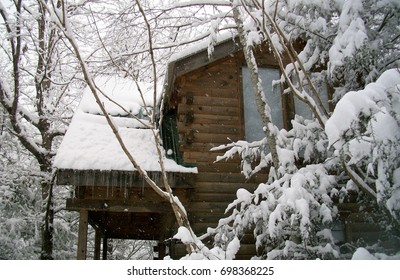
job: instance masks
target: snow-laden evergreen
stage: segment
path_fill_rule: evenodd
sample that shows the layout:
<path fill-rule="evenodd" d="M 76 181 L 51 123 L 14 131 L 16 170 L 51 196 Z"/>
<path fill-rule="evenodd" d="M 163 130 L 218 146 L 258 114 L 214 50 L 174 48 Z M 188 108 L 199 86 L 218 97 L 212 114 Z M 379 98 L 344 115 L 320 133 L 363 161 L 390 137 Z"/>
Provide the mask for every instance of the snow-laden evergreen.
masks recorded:
<path fill-rule="evenodd" d="M 357 185 L 361 188 L 365 188 L 369 195 L 375 197 L 377 202 L 387 209 L 396 220 L 400 221 L 400 190 L 399 185 L 400 163 L 400 151 L 398 145 L 400 141 L 400 69 L 390 69 L 383 73 L 376 82 L 368 84 L 364 90 L 348 92 L 338 103 L 325 128 L 329 141 L 329 146 L 334 148 L 334 154 L 353 169 L 362 171 L 364 184 Z"/>

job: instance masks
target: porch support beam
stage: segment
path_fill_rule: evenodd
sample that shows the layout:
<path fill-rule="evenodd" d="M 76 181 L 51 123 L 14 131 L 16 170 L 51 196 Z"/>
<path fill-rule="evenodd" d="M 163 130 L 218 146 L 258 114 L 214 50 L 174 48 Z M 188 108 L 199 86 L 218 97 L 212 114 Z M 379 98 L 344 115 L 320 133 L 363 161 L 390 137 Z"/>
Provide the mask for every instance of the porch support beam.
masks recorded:
<path fill-rule="evenodd" d="M 87 252 L 87 244 L 88 224 L 88 211 L 83 209 L 84 210 L 80 210 L 79 226 L 78 237 L 78 246 L 77 259 L 80 260 L 86 260 Z"/>
<path fill-rule="evenodd" d="M 98 230 L 96 230 L 95 232 L 95 236 L 94 253 L 94 259 L 96 260 L 100 260 L 101 248 L 101 239 L 102 235 L 100 231 Z"/>
<path fill-rule="evenodd" d="M 108 240 L 106 236 L 104 236 L 103 239 L 103 245 L 102 258 L 103 260 L 107 260 L 108 246 Z"/>

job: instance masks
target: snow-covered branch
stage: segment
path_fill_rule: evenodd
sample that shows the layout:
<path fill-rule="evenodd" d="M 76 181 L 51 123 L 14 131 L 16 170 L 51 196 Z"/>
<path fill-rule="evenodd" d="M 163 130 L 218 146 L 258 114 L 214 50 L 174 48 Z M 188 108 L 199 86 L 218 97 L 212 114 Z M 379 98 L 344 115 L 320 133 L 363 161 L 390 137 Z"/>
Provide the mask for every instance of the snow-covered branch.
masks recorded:
<path fill-rule="evenodd" d="M 270 108 L 266 99 L 258 72 L 258 68 L 255 57 L 253 52 L 252 45 L 248 44 L 247 32 L 244 28 L 242 17 L 239 9 L 233 1 L 232 1 L 234 18 L 238 29 L 239 36 L 246 62 L 250 72 L 250 76 L 252 81 L 253 91 L 256 98 L 257 110 L 261 117 L 263 127 L 269 147 L 271 152 L 273 165 L 277 169 L 279 165 L 279 157 L 276 146 L 276 139 L 278 131 L 276 127 L 272 122 Z"/>

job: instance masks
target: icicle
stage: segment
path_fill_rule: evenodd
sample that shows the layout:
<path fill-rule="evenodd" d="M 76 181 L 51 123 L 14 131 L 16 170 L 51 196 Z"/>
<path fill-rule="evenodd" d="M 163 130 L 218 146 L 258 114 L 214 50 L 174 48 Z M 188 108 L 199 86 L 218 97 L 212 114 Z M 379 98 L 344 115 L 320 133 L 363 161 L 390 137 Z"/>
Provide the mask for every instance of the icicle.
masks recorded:
<path fill-rule="evenodd" d="M 104 171 L 100 171 L 100 177 L 99 175 L 101 182 L 100 186 L 101 185 L 107 184 L 106 183 L 106 175 Z"/>
<path fill-rule="evenodd" d="M 145 182 L 146 181 L 142 180 L 142 196 L 144 196 L 144 190 Z"/>
<path fill-rule="evenodd" d="M 109 194 L 110 182 L 109 174 L 105 171 L 104 173 L 106 185 L 106 194 L 107 198 L 109 198 Z"/>
<path fill-rule="evenodd" d="M 75 185 L 79 185 L 79 179 L 78 181 L 77 171 L 75 170 L 73 170 L 73 175 L 72 184 Z"/>
<path fill-rule="evenodd" d="M 177 174 L 173 173 L 167 173 L 168 175 L 168 180 L 170 183 L 172 188 L 173 184 L 174 186 L 176 182 L 179 182 L 180 178 L 177 177 Z"/>
<path fill-rule="evenodd" d="M 115 187 L 118 186 L 117 178 L 118 180 L 116 172 L 112 172 L 112 184 L 111 191 L 111 195 L 114 199 L 115 193 L 114 193 L 115 191 Z"/>
<path fill-rule="evenodd" d="M 94 199 L 95 191 L 95 176 L 96 178 L 95 174 L 96 175 L 94 170 L 92 170 L 88 175 L 91 182 L 89 183 L 91 183 L 92 193 L 92 199 Z"/>
<path fill-rule="evenodd" d="M 85 187 L 89 185 L 88 178 L 88 171 L 84 172 L 84 184 L 83 184 Z"/>
<path fill-rule="evenodd" d="M 74 199 L 75 198 L 77 198 L 77 194 L 79 194 L 79 186 L 80 186 L 78 178 L 77 171 L 75 170 L 73 170 L 73 177 L 72 184 L 76 186 L 75 191 Z"/>
<path fill-rule="evenodd" d="M 160 176 L 159 172 L 152 172 L 151 175 L 151 179 L 157 184 L 159 184 L 160 180 Z"/>
<path fill-rule="evenodd" d="M 124 177 L 124 199 L 127 200 L 128 198 L 128 183 L 130 175 L 128 172 L 126 172 Z"/>
<path fill-rule="evenodd" d="M 74 198 L 75 196 L 75 187 L 71 186 L 68 186 L 69 190 L 69 196 L 70 198 Z"/>

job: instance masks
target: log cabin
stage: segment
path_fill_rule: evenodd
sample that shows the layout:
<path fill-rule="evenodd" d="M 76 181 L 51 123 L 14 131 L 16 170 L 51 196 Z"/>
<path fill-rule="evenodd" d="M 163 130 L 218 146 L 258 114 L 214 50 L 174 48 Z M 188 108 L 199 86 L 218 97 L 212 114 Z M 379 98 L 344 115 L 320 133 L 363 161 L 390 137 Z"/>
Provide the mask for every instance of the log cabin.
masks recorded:
<path fill-rule="evenodd" d="M 217 146 L 244 139 L 249 141 L 258 140 L 263 136 L 251 90 L 249 75 L 241 49 L 236 39 L 229 38 L 218 43 L 210 57 L 206 46 L 193 48 L 173 56 L 168 64 L 161 107 L 163 118 L 160 129 L 162 135 L 167 171 L 172 188 L 187 210 L 192 227 L 196 234 L 201 235 L 210 227 L 215 227 L 225 211 L 227 205 L 235 199 L 237 188 L 243 188 L 252 191 L 261 183 L 266 181 L 266 173 L 261 172 L 247 181 L 241 173 L 240 158 L 234 158 L 227 161 L 214 162 L 222 152 L 210 150 Z M 157 196 L 134 169 L 120 150 L 111 132 L 92 99 L 88 101 L 90 94 L 86 93 L 72 121 L 55 159 L 54 165 L 58 169 L 57 184 L 74 186 L 72 196 L 67 201 L 67 209 L 80 213 L 77 259 L 85 259 L 87 254 L 87 235 L 89 223 L 95 230 L 95 259 L 100 259 L 102 248 L 106 248 L 108 239 L 130 239 L 155 240 L 158 244 L 158 257 L 162 258 L 167 254 L 174 259 L 185 255 L 185 247 L 171 238 L 178 229 L 169 205 Z M 268 47 L 260 47 L 256 53 L 256 57 L 268 99 L 273 101 L 272 118 L 279 128 L 289 129 L 294 114 L 310 114 L 303 104 L 294 100 L 291 95 L 281 94 L 280 90 L 271 86 L 272 82 L 280 77 L 278 64 Z M 160 182 L 160 172 L 152 138 L 141 124 L 125 117 L 123 112 L 111 106 L 110 113 L 118 124 L 129 149 L 148 173 L 156 182 Z M 360 223 L 356 204 L 349 203 L 341 209 L 348 221 L 338 226 L 337 235 L 338 240 L 355 240 L 367 231 L 376 236 L 377 230 L 373 224 Z M 242 240 L 236 259 L 248 259 L 257 255 L 253 237 L 249 233 Z M 104 86 L 115 85 L 110 91 L 120 93 L 127 90 L 117 86 L 125 82 L 106 80 Z M 130 107 L 128 97 L 123 105 L 138 116 L 141 109 Z M 329 93 L 327 89 L 324 102 L 328 103 Z M 103 250 L 103 260 L 107 253 Z"/>

